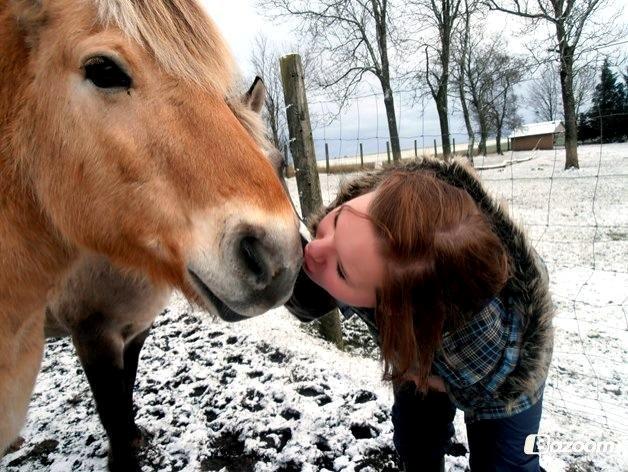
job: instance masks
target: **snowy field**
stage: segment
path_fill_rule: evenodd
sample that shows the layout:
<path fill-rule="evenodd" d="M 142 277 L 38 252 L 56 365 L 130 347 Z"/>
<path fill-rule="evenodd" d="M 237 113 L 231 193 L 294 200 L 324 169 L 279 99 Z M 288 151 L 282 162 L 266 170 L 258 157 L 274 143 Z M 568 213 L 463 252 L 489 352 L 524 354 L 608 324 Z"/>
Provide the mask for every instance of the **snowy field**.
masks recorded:
<path fill-rule="evenodd" d="M 341 352 L 311 334 L 282 308 L 250 321 L 234 324 L 215 321 L 193 309 L 177 295 L 158 320 L 141 356 L 136 397 L 138 423 L 153 435 L 143 455 L 144 471 L 396 471 L 390 416 L 391 389 L 380 381 L 381 371 L 363 327 L 353 320 L 345 326 L 355 344 L 349 352 Z M 540 455 L 542 464 L 549 472 L 628 471 L 628 327 L 626 305 L 628 290 L 628 144 L 579 147 L 580 170 L 563 171 L 564 150 L 508 154 L 504 159 L 521 162 L 480 172 L 491 190 L 509 203 L 515 217 L 527 227 L 530 237 L 548 265 L 557 312 L 555 355 L 546 391 L 541 432 L 563 448 Z M 49 342 L 34 396 L 22 448 L 0 460 L 0 471 L 105 471 L 107 446 L 82 370 L 67 339 Z M 456 418 L 456 443 L 447 457 L 447 471 L 463 472 L 467 465 L 465 428 L 459 413 Z M 333 197 L 340 182 L 350 176 L 322 175 L 321 186 L 326 202 Z M 491 155 L 482 165 L 500 163 L 503 158 Z M 296 183 L 288 182 L 296 197 Z"/>

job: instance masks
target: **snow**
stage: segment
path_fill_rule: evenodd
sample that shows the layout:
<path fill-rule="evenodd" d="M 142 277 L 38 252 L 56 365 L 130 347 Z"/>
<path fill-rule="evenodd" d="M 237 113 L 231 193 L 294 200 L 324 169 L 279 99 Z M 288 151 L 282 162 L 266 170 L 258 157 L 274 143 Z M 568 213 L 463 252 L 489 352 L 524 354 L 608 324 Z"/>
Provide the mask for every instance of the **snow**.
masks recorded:
<path fill-rule="evenodd" d="M 342 353 L 314 335 L 281 307 L 253 320 L 228 325 L 195 310 L 177 294 L 159 319 L 142 353 L 136 390 L 137 422 L 152 435 L 142 457 L 145 470 L 300 471 L 396 471 L 390 416 L 392 397 L 390 387 L 381 381 L 381 366 L 364 327 L 355 319 L 345 325 L 353 347 Z M 557 312 L 555 354 L 547 385 L 540 433 L 561 441 L 609 442 L 615 449 L 609 453 L 549 452 L 541 455 L 541 462 L 547 471 L 628 471 L 627 323 L 628 253 L 628 144 L 579 147 L 580 170 L 563 171 L 564 151 L 519 152 L 476 160 L 477 166 L 488 167 L 503 160 L 513 164 L 479 171 L 489 188 L 509 205 L 515 218 L 525 224 L 531 239 L 548 265 Z M 27 439 L 21 449 L 0 459 L 0 469 L 10 471 L 98 471 L 106 469 L 107 440 L 97 417 L 87 383 L 68 339 L 49 342 L 23 436 Z M 321 175 L 325 203 L 333 198 L 340 182 L 352 176 Z M 467 464 L 467 456 L 447 456 L 447 471 L 463 472 Z M 466 434 L 460 413 L 456 418 L 456 441 L 466 445 Z M 287 182 L 293 196 L 297 195 L 294 179 Z"/>
<path fill-rule="evenodd" d="M 565 129 L 562 121 L 558 120 L 550 121 L 525 124 L 515 129 L 509 136 L 512 140 L 512 138 L 528 136 L 534 136 L 546 134 L 564 133 Z"/>

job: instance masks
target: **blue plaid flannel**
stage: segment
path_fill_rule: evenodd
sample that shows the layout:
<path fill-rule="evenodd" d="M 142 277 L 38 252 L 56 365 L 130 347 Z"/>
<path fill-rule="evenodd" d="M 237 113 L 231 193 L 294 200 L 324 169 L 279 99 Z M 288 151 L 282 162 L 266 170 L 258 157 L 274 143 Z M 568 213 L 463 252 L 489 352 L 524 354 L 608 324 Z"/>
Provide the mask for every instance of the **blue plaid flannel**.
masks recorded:
<path fill-rule="evenodd" d="M 495 297 L 471 320 L 454 331 L 444 334 L 441 348 L 437 351 L 432 369 L 435 374 L 443 378 L 450 398 L 457 408 L 465 412 L 465 418 L 467 422 L 485 419 L 494 419 L 508 417 L 527 409 L 536 403 L 542 394 L 543 385 L 539 385 L 537 391 L 532 395 L 522 395 L 514 404 L 507 406 L 497 395 L 497 389 L 517 365 L 522 341 L 522 316 L 510 307 L 505 307 L 500 297 Z M 346 318 L 356 314 L 365 321 L 373 334 L 378 335 L 373 310 L 351 307 L 339 303 L 340 310 Z"/>

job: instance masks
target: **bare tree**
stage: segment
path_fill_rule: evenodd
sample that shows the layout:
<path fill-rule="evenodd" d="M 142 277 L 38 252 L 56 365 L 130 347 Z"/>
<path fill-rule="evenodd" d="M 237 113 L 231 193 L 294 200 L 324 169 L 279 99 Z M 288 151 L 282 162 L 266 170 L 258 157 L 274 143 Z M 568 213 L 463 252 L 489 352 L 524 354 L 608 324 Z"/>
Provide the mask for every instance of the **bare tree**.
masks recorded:
<path fill-rule="evenodd" d="M 554 121 L 562 118 L 562 104 L 559 75 L 557 66 L 551 62 L 547 62 L 540 70 L 538 74 L 530 82 L 527 88 L 528 95 L 525 103 L 532 109 L 538 119 L 542 121 Z"/>
<path fill-rule="evenodd" d="M 501 146 L 501 138 L 503 133 L 504 127 L 512 129 L 520 125 L 522 121 L 517 112 L 517 98 L 513 90 L 514 86 L 522 81 L 525 65 L 525 61 L 500 52 L 496 52 L 493 57 L 493 63 L 494 71 L 490 80 L 490 86 L 488 89 L 489 97 L 488 101 L 491 112 L 492 124 L 496 137 L 496 151 L 499 155 L 503 154 Z"/>
<path fill-rule="evenodd" d="M 486 42 L 470 37 L 464 62 L 462 89 L 461 94 L 469 98 L 471 114 L 479 129 L 480 139 L 478 145 L 478 154 L 487 155 L 486 143 L 490 133 L 495 133 L 497 138 L 497 152 L 501 154 L 501 137 L 504 127 L 519 121 L 516 112 L 516 101 L 512 88 L 523 79 L 522 72 L 525 68 L 523 60 L 512 56 L 505 52 L 503 43 L 500 37 L 495 37 Z"/>
<path fill-rule="evenodd" d="M 353 94 L 366 75 L 371 74 L 379 81 L 383 93 L 393 157 L 395 161 L 401 159 L 401 153 L 395 111 L 391 74 L 389 42 L 393 40 L 395 22 L 390 19 L 391 0 L 258 0 L 258 5 L 276 16 L 293 16 L 300 21 L 299 33 L 304 34 L 311 43 L 314 52 L 324 59 L 324 64 L 317 77 L 318 84 L 337 98 L 342 106 Z"/>
<path fill-rule="evenodd" d="M 465 90 L 466 78 L 466 69 L 468 60 L 470 43 L 471 29 L 471 18 L 475 11 L 476 4 L 475 0 L 464 0 L 464 8 L 461 13 L 461 31 L 458 37 L 460 42 L 456 44 L 456 63 L 453 72 L 454 81 L 456 85 L 459 99 L 468 136 L 467 157 L 473 165 L 473 153 L 475 136 L 471 121 L 467 94 Z"/>
<path fill-rule="evenodd" d="M 449 130 L 448 101 L 450 74 L 450 66 L 453 36 L 459 24 L 462 5 L 462 0 L 414 0 L 409 3 L 416 7 L 417 24 L 426 23 L 431 25 L 435 32 L 424 47 L 425 53 L 425 79 L 430 92 L 435 102 L 439 120 L 444 159 L 449 159 L 451 155 L 451 142 Z"/>
<path fill-rule="evenodd" d="M 468 42 L 466 59 L 464 65 L 463 78 L 464 76 L 463 90 L 464 95 L 469 97 L 469 103 L 473 118 L 478 125 L 480 137 L 478 145 L 478 153 L 484 155 L 487 153 L 486 144 L 490 130 L 492 109 L 490 99 L 490 90 L 492 86 L 492 63 L 491 58 L 495 50 L 496 44 L 483 45 L 479 40 L 470 37 Z"/>
<path fill-rule="evenodd" d="M 283 103 L 283 92 L 280 74 L 279 63 L 280 54 L 277 50 L 271 43 L 266 36 L 261 33 L 255 37 L 250 60 L 256 74 L 262 78 L 266 87 L 267 91 L 263 116 L 267 124 L 270 131 L 272 141 L 276 148 L 283 151 L 284 147 L 288 142 L 286 120 Z"/>
<path fill-rule="evenodd" d="M 604 17 L 604 23 L 595 23 L 596 14 L 604 7 L 608 6 L 611 0 L 484 0 L 490 9 L 499 11 L 525 18 L 530 21 L 533 28 L 547 23 L 555 30 L 550 36 L 552 46 L 550 52 L 558 55 L 560 63 L 560 79 L 565 127 L 566 168 L 579 167 L 577 152 L 577 129 L 576 102 L 574 90 L 574 65 L 581 55 L 597 47 L 611 43 L 624 33 L 613 29 L 612 18 Z"/>
<path fill-rule="evenodd" d="M 575 108 L 576 116 L 579 115 L 582 108 L 588 101 L 595 89 L 597 74 L 596 65 L 588 63 L 578 68 L 574 73 L 574 90 Z"/>

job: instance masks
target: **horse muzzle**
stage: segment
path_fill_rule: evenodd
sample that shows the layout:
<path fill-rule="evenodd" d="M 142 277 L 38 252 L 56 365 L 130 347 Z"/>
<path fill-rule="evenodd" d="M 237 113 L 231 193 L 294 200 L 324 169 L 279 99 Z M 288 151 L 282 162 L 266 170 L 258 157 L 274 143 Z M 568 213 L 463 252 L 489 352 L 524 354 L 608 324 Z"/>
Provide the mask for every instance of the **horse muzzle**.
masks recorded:
<path fill-rule="evenodd" d="M 285 303 L 291 295 L 302 261 L 302 250 L 299 234 L 296 225 L 289 231 L 276 230 L 271 227 L 246 224 L 238 224 L 220 238 L 218 263 L 192 264 L 188 266 L 188 272 L 195 288 L 205 301 L 216 307 L 219 316 L 227 321 L 237 321 L 241 319 L 256 316 Z"/>

